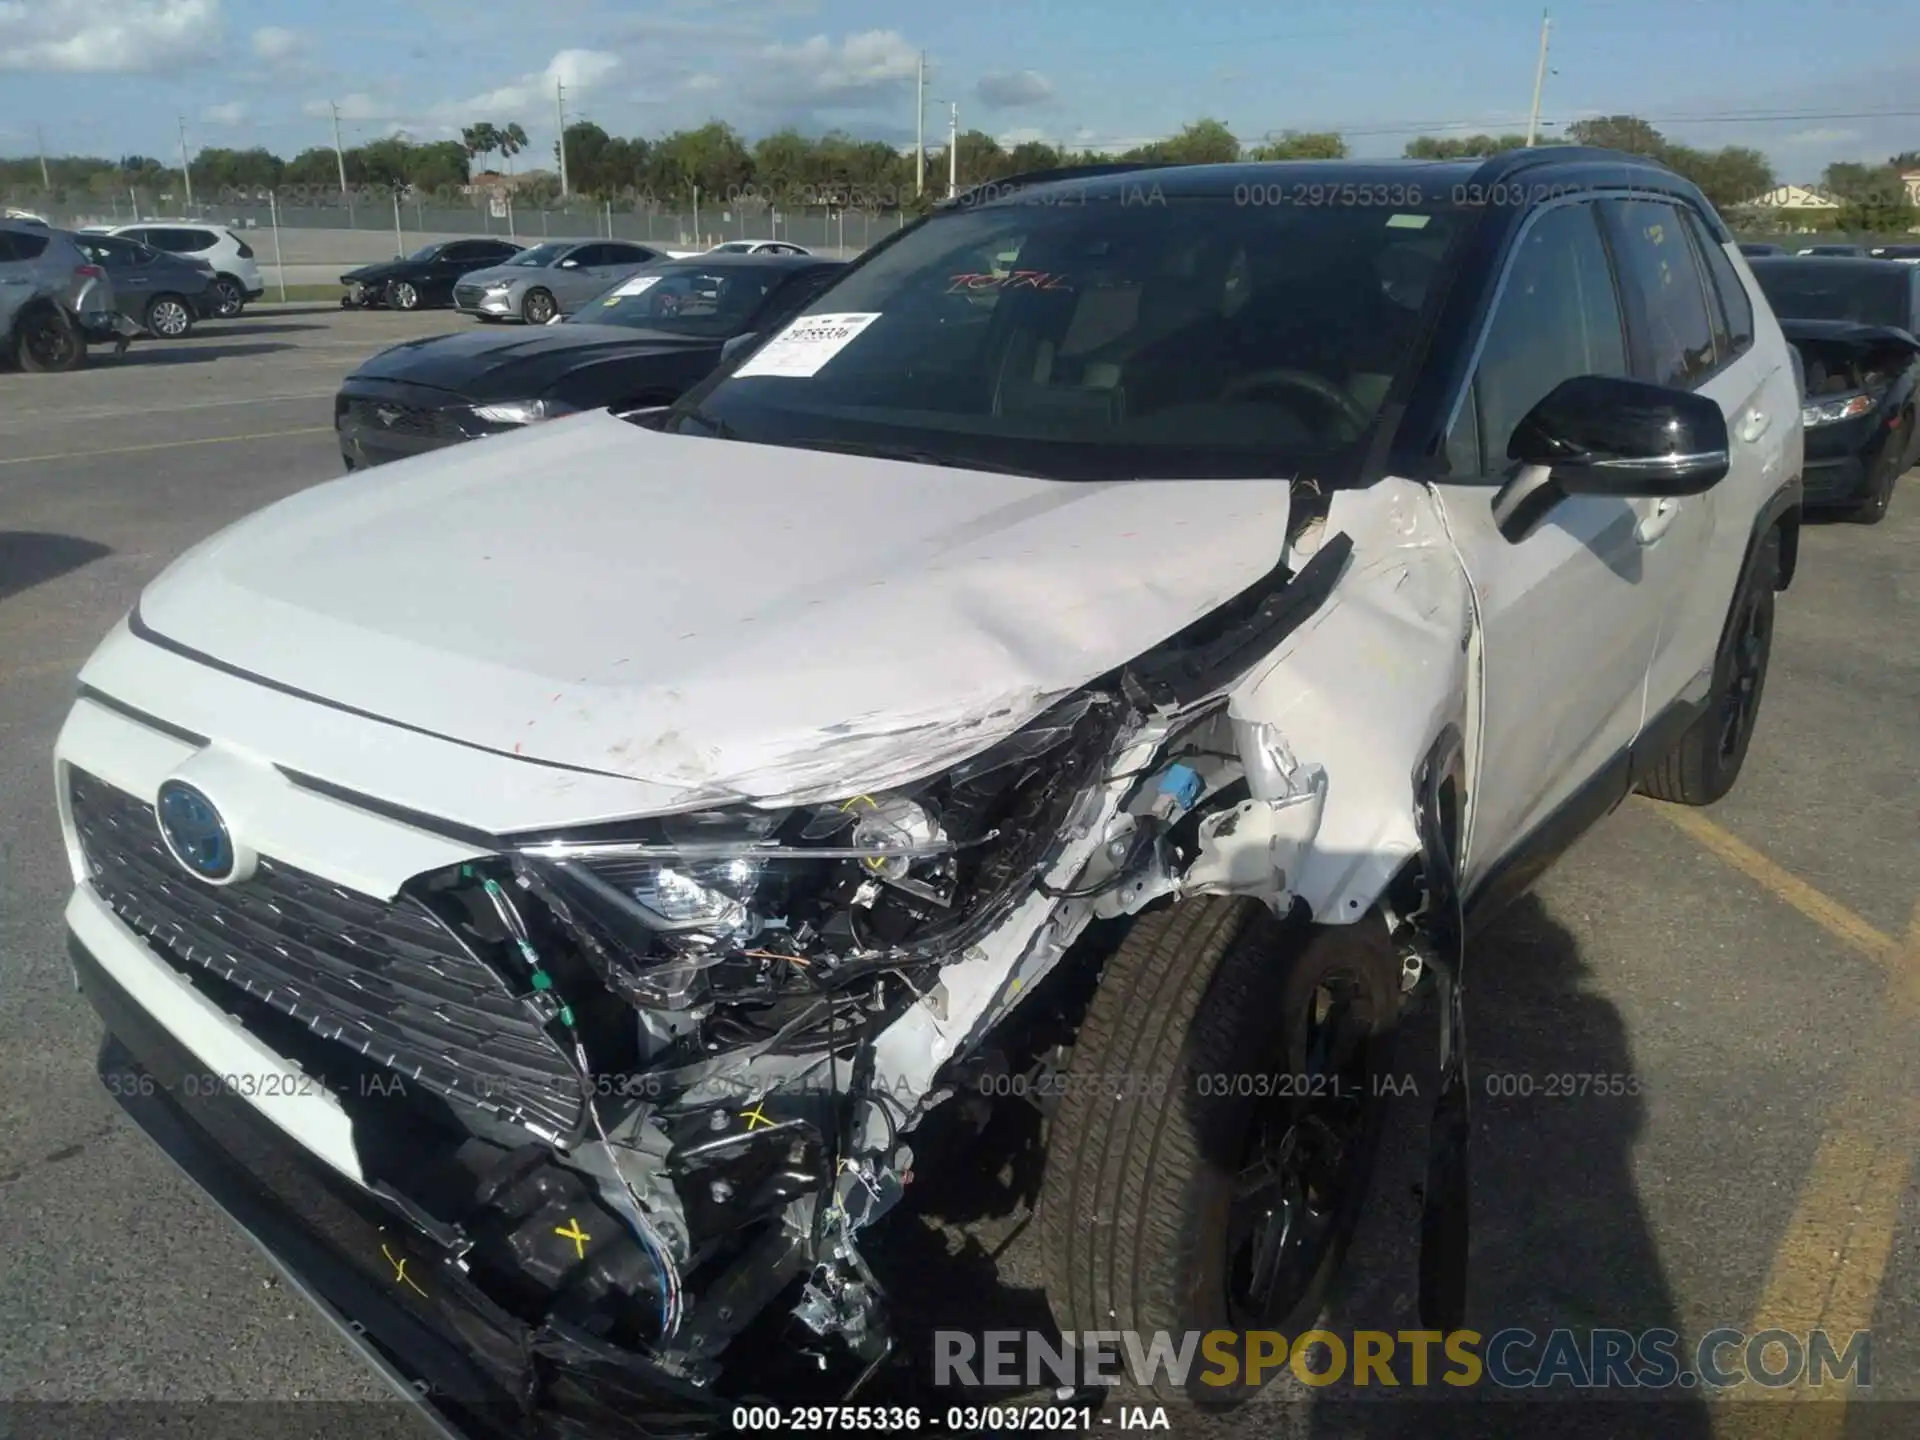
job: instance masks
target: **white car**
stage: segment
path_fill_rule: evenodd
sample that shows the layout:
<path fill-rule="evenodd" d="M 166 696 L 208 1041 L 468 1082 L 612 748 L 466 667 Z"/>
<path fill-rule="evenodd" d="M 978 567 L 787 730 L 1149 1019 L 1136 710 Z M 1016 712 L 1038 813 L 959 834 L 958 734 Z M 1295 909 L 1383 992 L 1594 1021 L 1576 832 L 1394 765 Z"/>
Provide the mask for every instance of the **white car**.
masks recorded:
<path fill-rule="evenodd" d="M 1049 1111 L 1034 1230 L 1045 1294 L 1066 1335 L 1306 1328 L 1359 1218 L 1384 1105 L 1434 1105 L 1419 1284 L 1424 1329 L 1459 1326 L 1468 1253 L 1463 974 L 1482 924 L 1635 789 L 1683 805 L 1716 801 L 1740 774 L 1763 696 L 1776 596 L 1796 567 L 1802 400 L 1782 331 L 1711 206 L 1667 168 L 1600 150 L 1548 146 L 1481 161 L 1158 167 L 1068 176 L 937 208 L 663 412 L 586 412 L 304 490 L 177 558 L 87 662 L 56 752 L 74 971 L 114 1037 L 102 1065 L 113 1095 L 406 1390 L 452 1427 L 487 1403 L 612 1416 L 648 1433 L 725 1430 L 735 1395 L 782 1397 L 797 1368 L 838 1396 L 894 1354 L 904 1385 L 930 1357 L 892 1342 L 888 1294 L 939 1315 L 924 1273 L 886 1267 L 870 1229 L 907 1193 L 938 1193 L 997 1104 Z M 1386 1069 L 1388 1032 L 1416 1016 L 1437 1027 L 1442 1065 L 1410 1099 Z M 793 1345 L 734 1344 L 756 1317 L 811 1333 Z M 1173 1379 L 1129 1374 L 1128 1388 L 1181 1397 Z"/>
<path fill-rule="evenodd" d="M 740 240 L 725 242 L 714 246 L 706 253 L 719 254 L 769 254 L 808 255 L 813 252 L 789 241 L 769 240 Z"/>
<path fill-rule="evenodd" d="M 253 248 L 228 228 L 201 221 L 181 220 L 149 220 L 128 224 L 86 227 L 91 231 L 127 237 L 163 251 L 204 261 L 214 270 L 220 295 L 219 319 L 239 316 L 246 304 L 260 299 L 264 292 L 264 282 Z"/>

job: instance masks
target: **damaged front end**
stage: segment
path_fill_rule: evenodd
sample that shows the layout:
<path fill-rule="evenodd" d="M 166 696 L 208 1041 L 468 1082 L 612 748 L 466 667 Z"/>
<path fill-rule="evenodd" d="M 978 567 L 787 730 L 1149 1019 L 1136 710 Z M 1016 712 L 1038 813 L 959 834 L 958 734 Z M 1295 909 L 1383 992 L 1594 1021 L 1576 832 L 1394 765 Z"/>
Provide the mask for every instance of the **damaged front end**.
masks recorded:
<path fill-rule="evenodd" d="M 960 1068 L 1094 923 L 1195 894 L 1246 895 L 1289 914 L 1306 888 L 1330 921 L 1352 921 L 1421 842 L 1410 763 L 1402 768 L 1391 825 L 1359 813 L 1376 799 L 1355 764 L 1339 833 L 1348 857 L 1311 856 L 1329 811 L 1329 760 L 1373 744 L 1415 751 L 1458 705 L 1459 673 L 1443 666 L 1417 704 L 1385 669 L 1378 680 L 1403 702 L 1346 718 L 1325 680 L 1360 647 L 1461 632 L 1464 589 L 1424 492 L 1397 483 L 1346 515 L 1395 537 L 1388 561 L 1353 574 L 1354 543 L 1318 510 L 1314 540 L 1240 596 L 1133 662 L 1061 697 L 1011 736 L 932 775 L 887 789 L 777 808 L 738 806 L 505 838 L 493 851 L 410 881 L 393 903 L 377 902 L 265 857 L 245 886 L 181 886 L 147 805 L 76 769 L 68 773 L 74 831 L 94 889 L 175 968 L 249 1031 L 339 1095 L 378 1217 L 355 1244 L 394 1302 L 435 1308 L 438 1325 L 486 1360 L 505 1433 L 545 1434 L 554 1416 L 587 1407 L 594 1435 L 693 1433 L 721 1425 L 725 1405 L 772 1387 L 784 1361 L 831 1380 L 833 1397 L 855 1394 L 894 1349 L 885 1289 L 862 1253 L 862 1232 L 898 1203 L 916 1175 L 916 1125 L 964 1088 Z M 1288 638 L 1326 618 L 1336 586 L 1352 600 L 1289 671 Z M 1288 736 L 1311 738 L 1315 756 L 1296 756 Z"/>

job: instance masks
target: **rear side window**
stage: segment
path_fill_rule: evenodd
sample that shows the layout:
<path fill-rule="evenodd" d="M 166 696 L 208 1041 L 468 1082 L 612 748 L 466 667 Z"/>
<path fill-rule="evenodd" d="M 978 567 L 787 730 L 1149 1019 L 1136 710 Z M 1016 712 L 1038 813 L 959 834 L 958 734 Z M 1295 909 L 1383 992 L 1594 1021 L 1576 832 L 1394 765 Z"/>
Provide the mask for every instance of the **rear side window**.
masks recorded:
<path fill-rule="evenodd" d="M 1607 255 L 1591 203 L 1571 203 L 1547 209 L 1526 231 L 1511 261 L 1486 332 L 1473 390 L 1486 470 L 1503 466 L 1513 431 L 1533 406 L 1566 380 L 1585 375 L 1625 375 L 1627 371 L 1621 312 Z M 1452 458 L 1465 437 L 1448 445 Z"/>
<path fill-rule="evenodd" d="M 177 231 L 181 238 L 181 249 L 188 252 L 196 252 L 213 248 L 218 244 L 218 237 L 210 231 L 196 229 Z"/>
<path fill-rule="evenodd" d="M 1603 201 L 1612 222 L 1614 246 L 1630 330 L 1635 340 L 1635 375 L 1654 384 L 1691 390 L 1716 368 L 1717 359 L 1703 278 L 1678 210 L 1669 203 L 1644 200 Z"/>
<path fill-rule="evenodd" d="M 1706 267 L 1710 287 L 1716 343 L 1722 364 L 1745 353 L 1754 342 L 1754 316 L 1749 296 L 1731 261 L 1697 216 L 1690 211 L 1682 211 L 1686 226 Z"/>
<path fill-rule="evenodd" d="M 44 253 L 48 242 L 47 235 L 18 231 L 0 231 L 0 262 L 22 262 L 35 259 Z"/>

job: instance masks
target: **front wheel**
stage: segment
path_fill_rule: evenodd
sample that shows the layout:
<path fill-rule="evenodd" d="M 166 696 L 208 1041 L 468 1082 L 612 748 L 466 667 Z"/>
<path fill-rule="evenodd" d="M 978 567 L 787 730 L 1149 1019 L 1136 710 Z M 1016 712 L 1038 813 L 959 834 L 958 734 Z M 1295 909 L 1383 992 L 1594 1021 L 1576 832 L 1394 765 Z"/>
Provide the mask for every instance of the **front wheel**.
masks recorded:
<path fill-rule="evenodd" d="M 404 311 L 414 311 L 420 307 L 421 299 L 417 288 L 409 282 L 397 281 L 390 284 L 387 291 L 388 304 L 394 309 Z"/>
<path fill-rule="evenodd" d="M 1038 1214 L 1048 1295 L 1061 1331 L 1297 1331 L 1317 1314 L 1358 1222 L 1379 1137 L 1390 1035 L 1399 1008 L 1399 965 L 1381 933 L 1360 925 L 1292 930 L 1256 902 L 1215 898 L 1184 903 L 1140 919 L 1112 957 L 1076 1039 L 1070 1072 L 1052 1125 Z M 1253 1393 L 1242 1375 L 1226 1386 L 1204 1383 L 1208 1367 L 1195 1367 L 1183 1392 L 1163 1372 L 1143 1387 L 1161 1402 L 1239 1403 Z"/>
<path fill-rule="evenodd" d="M 522 302 L 522 318 L 528 325 L 544 325 L 550 322 L 558 312 L 557 304 L 549 291 L 537 287 L 528 291 Z"/>

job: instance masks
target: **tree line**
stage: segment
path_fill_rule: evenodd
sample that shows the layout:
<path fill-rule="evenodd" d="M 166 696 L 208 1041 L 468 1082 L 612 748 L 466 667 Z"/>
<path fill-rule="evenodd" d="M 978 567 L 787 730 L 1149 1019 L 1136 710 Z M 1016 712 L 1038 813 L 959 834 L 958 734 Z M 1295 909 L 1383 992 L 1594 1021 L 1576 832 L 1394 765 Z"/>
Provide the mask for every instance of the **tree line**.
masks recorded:
<path fill-rule="evenodd" d="M 720 121 L 654 138 L 614 136 L 590 121 L 579 121 L 565 131 L 566 173 L 572 193 L 624 209 L 646 200 L 665 206 L 759 200 L 776 207 L 836 204 L 872 209 L 917 208 L 945 194 L 949 161 L 944 147 L 927 153 L 923 196 L 911 151 L 837 131 L 814 137 L 786 128 L 751 142 Z M 512 169 L 529 148 L 526 132 L 517 122 L 475 121 L 457 139 L 417 142 L 402 134 L 355 146 L 340 156 L 330 147 L 311 147 L 285 160 L 265 148 L 203 148 L 191 163 L 192 188 L 201 196 L 295 188 L 317 192 L 337 188 L 343 159 L 348 184 L 446 198 L 485 171 Z M 976 128 L 957 136 L 952 165 L 962 186 L 1058 167 L 1120 160 L 1204 163 L 1243 160 L 1347 158 L 1350 146 L 1338 132 L 1289 131 L 1247 144 L 1219 120 L 1201 119 L 1164 140 L 1116 154 L 1029 141 L 1008 147 Z M 1733 212 L 1780 183 L 1764 154 L 1748 147 L 1697 149 L 1671 140 L 1642 118 L 1622 114 L 1573 122 L 1562 138 L 1538 143 L 1597 145 L 1655 158 L 1694 182 L 1721 210 Z M 1878 165 L 1836 161 L 1823 174 L 1824 188 L 1842 202 L 1838 228 L 1863 231 L 1906 229 L 1915 219 L 1899 174 L 1920 156 L 1908 153 Z M 56 203 L 83 204 L 134 189 L 151 192 L 177 188 L 181 172 L 151 157 L 132 155 L 113 160 L 74 155 L 46 161 Z M 1437 159 L 1488 156 L 1524 146 L 1526 137 L 1510 134 L 1414 139 L 1404 147 L 1407 157 Z M 513 180 L 517 205 L 549 206 L 559 198 L 558 164 L 522 165 Z M 15 190 L 41 190 L 39 160 L 0 160 L 0 184 Z"/>

